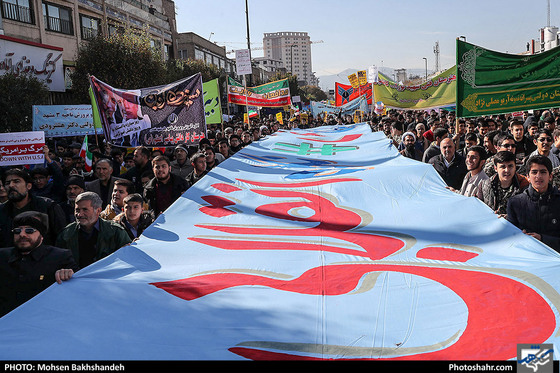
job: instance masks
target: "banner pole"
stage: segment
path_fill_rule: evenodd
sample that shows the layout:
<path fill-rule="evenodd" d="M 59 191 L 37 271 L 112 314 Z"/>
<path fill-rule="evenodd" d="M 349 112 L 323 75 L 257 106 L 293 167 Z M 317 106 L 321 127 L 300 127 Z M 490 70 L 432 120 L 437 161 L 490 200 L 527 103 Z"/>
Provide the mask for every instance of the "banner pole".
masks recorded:
<path fill-rule="evenodd" d="M 250 122 L 249 117 L 248 98 L 247 89 L 246 79 L 246 75 L 243 75 L 243 80 L 244 90 L 246 102 L 246 106 L 247 122 L 248 127 L 251 127 L 249 126 Z"/>
<path fill-rule="evenodd" d="M 457 99 L 459 94 L 459 82 L 457 81 L 455 93 L 455 107 L 456 119 L 460 119 L 459 110 L 460 110 Z M 457 67 L 456 74 L 457 78 L 459 76 L 458 71 L 459 51 L 459 37 L 457 37 L 456 40 L 456 65 Z"/>
<path fill-rule="evenodd" d="M 227 112 L 228 118 L 228 122 L 230 118 L 229 93 L 229 75 L 226 79 L 226 98 L 227 96 L 226 102 Z M 222 116 L 221 125 L 221 129 L 223 135 L 224 132 L 224 121 Z"/>
<path fill-rule="evenodd" d="M 98 132 L 94 124 L 94 129 L 96 141 L 96 145 L 99 146 L 98 134 L 96 133 Z M 90 74 L 87 74 L 88 79 L 90 86 L 93 92 L 93 86 L 92 79 Z M 94 92 L 94 94 L 93 94 L 97 107 L 99 107 L 99 103 L 97 101 L 97 97 Z M 102 131 L 103 129 L 103 123 L 101 123 L 102 127 Z M 94 110 L 93 106 L 92 109 L 93 110 Z"/>

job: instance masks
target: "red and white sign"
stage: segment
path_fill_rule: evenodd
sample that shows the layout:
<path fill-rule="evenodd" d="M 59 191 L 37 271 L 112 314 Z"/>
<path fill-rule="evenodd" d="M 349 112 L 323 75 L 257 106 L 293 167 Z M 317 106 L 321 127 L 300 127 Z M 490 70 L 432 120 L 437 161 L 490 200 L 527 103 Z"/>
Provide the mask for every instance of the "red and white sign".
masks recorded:
<path fill-rule="evenodd" d="M 0 75 L 12 73 L 16 75 L 29 74 L 44 82 L 50 91 L 65 92 L 65 87 L 63 61 L 63 49 L 56 47 L 0 35 Z"/>
<path fill-rule="evenodd" d="M 42 164 L 44 161 L 43 147 L 45 143 L 44 131 L 30 131 L 28 132 L 0 133 L 0 166 L 13 166 L 33 164 Z"/>

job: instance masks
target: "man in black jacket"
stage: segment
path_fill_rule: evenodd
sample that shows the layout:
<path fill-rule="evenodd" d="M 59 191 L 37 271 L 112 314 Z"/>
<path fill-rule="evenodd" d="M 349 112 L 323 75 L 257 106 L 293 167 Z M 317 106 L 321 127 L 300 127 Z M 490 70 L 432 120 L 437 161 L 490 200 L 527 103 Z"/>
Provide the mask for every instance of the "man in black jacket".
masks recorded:
<path fill-rule="evenodd" d="M 207 166 L 206 157 L 206 153 L 202 152 L 198 152 L 191 157 L 191 163 L 193 167 L 193 171 L 188 175 L 187 174 L 186 180 L 191 188 L 192 184 L 193 185 L 204 176 L 208 173 Z"/>
<path fill-rule="evenodd" d="M 190 187 L 189 183 L 183 178 L 171 173 L 170 162 L 166 156 L 161 155 L 155 157 L 152 162 L 153 170 L 155 177 L 148 182 L 144 188 L 144 198 L 148 203 L 150 208 L 156 217 L 160 215 L 164 211 Z"/>
<path fill-rule="evenodd" d="M 86 191 L 92 191 L 99 195 L 102 200 L 103 206 L 105 206 L 110 203 L 115 183 L 119 178 L 112 176 L 113 170 L 113 163 L 110 159 L 104 158 L 100 158 L 96 163 L 94 167 L 96 179 L 85 184 Z"/>
<path fill-rule="evenodd" d="M 133 155 L 134 167 L 130 168 L 127 172 L 120 176 L 126 179 L 131 180 L 135 185 L 135 191 L 141 193 L 143 190 L 144 186 L 142 182 L 142 174 L 147 173 L 152 174 L 152 169 L 150 161 L 151 152 L 147 147 L 140 146 L 135 149 Z"/>
<path fill-rule="evenodd" d="M 507 220 L 519 228 L 525 233 L 543 242 L 560 253 L 560 193 L 557 188 L 550 184 L 551 182 L 552 163 L 548 157 L 541 155 L 537 155 L 529 158 L 527 162 L 527 174 L 530 184 L 528 188 L 523 192 L 513 197 L 508 201 L 507 212 Z"/>
<path fill-rule="evenodd" d="M 456 152 L 455 151 L 455 144 L 451 138 L 446 138 L 441 141 L 440 148 L 442 149 L 440 154 L 430 159 L 429 163 L 433 165 L 435 169 L 440 175 L 449 187 L 456 189 L 460 189 L 464 178 L 468 171 L 466 166 L 465 159 Z"/>
<path fill-rule="evenodd" d="M 440 149 L 441 142 L 446 138 L 448 138 L 448 133 L 447 129 L 441 128 L 437 128 L 434 132 L 434 141 L 430 145 L 424 152 L 422 160 L 425 163 L 429 163 L 430 159 L 440 154 L 441 150 Z"/>
<path fill-rule="evenodd" d="M 30 175 L 25 170 L 15 168 L 5 172 L 1 179 L 8 194 L 8 200 L 4 204 L 0 204 L 0 247 L 8 247 L 13 245 L 12 226 L 12 221 L 14 217 L 20 213 L 27 211 L 35 211 L 47 214 L 50 229 L 48 233 L 43 237 L 45 244 L 54 244 L 58 233 L 66 226 L 66 220 L 63 211 L 59 205 L 51 199 L 39 196 L 35 196 L 31 193 L 32 185 L 32 181 Z"/>
<path fill-rule="evenodd" d="M 33 297 L 48 287 L 56 281 L 60 283 L 65 277 L 61 279 L 59 270 L 64 269 L 72 272 L 77 271 L 78 267 L 70 251 L 43 244 L 43 238 L 48 230 L 48 217 L 44 214 L 32 211 L 28 211 L 17 215 L 14 219 L 13 239 L 14 247 L 0 249 L 0 316 L 4 315 Z"/>

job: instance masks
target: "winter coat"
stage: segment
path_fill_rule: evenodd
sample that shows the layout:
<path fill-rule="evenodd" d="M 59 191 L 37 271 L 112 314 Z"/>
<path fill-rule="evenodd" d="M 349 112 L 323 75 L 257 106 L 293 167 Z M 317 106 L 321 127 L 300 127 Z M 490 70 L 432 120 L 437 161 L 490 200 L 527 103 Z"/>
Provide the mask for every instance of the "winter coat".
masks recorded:
<path fill-rule="evenodd" d="M 507 220 L 519 228 L 531 233 L 537 233 L 541 235 L 541 241 L 560 253 L 560 191 L 549 183 L 548 191 L 540 195 L 531 185 L 523 192 L 509 199 L 507 207 Z"/>
<path fill-rule="evenodd" d="M 433 165 L 436 170 L 444 180 L 448 186 L 458 190 L 461 188 L 463 180 L 468 171 L 465 163 L 465 159 L 455 152 L 455 156 L 450 163 L 448 168 L 447 165 L 446 167 L 443 155 L 440 152 L 440 155 L 434 157 L 429 160 L 429 163 Z"/>

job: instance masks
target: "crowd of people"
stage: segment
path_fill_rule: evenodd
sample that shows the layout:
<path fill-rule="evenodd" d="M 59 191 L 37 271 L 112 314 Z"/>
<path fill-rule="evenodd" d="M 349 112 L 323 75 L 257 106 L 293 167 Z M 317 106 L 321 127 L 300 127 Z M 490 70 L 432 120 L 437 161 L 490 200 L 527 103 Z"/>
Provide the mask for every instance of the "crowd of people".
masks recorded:
<path fill-rule="evenodd" d="M 382 130 L 398 149 L 403 156 L 432 165 L 450 190 L 463 195 L 480 199 L 497 214 L 511 222 L 525 233 L 543 242 L 560 253 L 560 157 L 560 113 L 558 109 L 513 114 L 464 119 L 457 119 L 452 111 L 424 113 L 396 113 L 383 117 L 377 125 L 377 130 Z"/>
<path fill-rule="evenodd" d="M 138 147 L 131 149 L 114 147 L 95 136 L 88 146 L 93 155 L 92 171 L 86 172 L 84 159 L 79 155 L 83 137 L 49 138 L 43 150 L 45 160 L 43 165 L 0 168 L 0 316 L 9 312 L 52 284 L 70 279 L 76 271 L 89 265 L 137 239 L 149 225 L 184 193 L 212 169 L 244 147 L 286 126 L 274 121 L 272 117 L 250 125 L 239 122 L 236 118 L 222 126 L 209 126 L 206 137 L 196 146 L 179 145 L 165 148 Z"/>
<path fill-rule="evenodd" d="M 230 122 L 208 126 L 207 135 L 197 146 L 180 145 L 166 148 L 137 147 L 133 149 L 114 147 L 95 136 L 89 146 L 93 154 L 93 170 L 86 172 L 84 159 L 79 156 L 82 137 L 50 138 L 43 150 L 45 161 L 43 165 L 32 167 L 14 167 L 0 169 L 0 284 L 0 316 L 9 312 L 55 282 L 69 280 L 74 273 L 137 239 L 150 224 L 185 192 L 212 169 L 244 147 L 281 129 L 302 128 L 354 123 L 350 115 L 310 116 L 307 122 L 301 122 L 296 118 L 281 124 L 271 115 L 245 124 L 235 118 Z M 392 110 L 382 116 L 367 112 L 360 120 L 369 123 L 373 131 L 382 131 L 403 156 L 432 165 L 452 191 L 481 200 L 500 216 L 506 218 L 521 229 L 559 251 L 560 197 L 557 187 L 560 183 L 560 127 L 560 112 L 555 109 L 522 113 L 523 117 L 504 115 L 467 119 L 456 119 L 453 111 L 406 111 Z"/>

